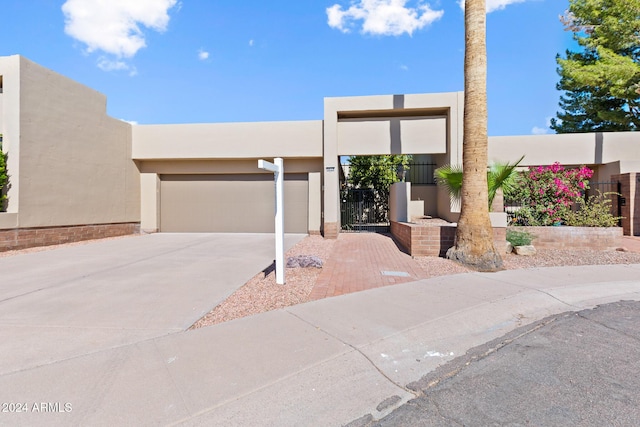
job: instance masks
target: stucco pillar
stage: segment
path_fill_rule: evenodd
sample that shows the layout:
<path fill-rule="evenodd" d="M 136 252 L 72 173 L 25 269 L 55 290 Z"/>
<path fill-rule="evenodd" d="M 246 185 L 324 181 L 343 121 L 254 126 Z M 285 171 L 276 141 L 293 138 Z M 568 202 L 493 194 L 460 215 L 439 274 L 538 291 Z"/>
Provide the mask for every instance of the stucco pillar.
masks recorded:
<path fill-rule="evenodd" d="M 406 222 L 410 221 L 410 217 L 411 187 L 411 182 L 399 182 L 391 185 L 389 199 L 389 217 L 391 222 Z"/>
<path fill-rule="evenodd" d="M 323 229 L 325 238 L 335 239 L 338 235 L 341 227 L 340 222 L 340 215 L 339 172 L 337 138 L 337 124 L 338 120 L 337 109 L 332 99 L 325 99 L 324 110 L 324 134 L 323 155 L 324 167 L 323 171 L 324 177 L 324 208 Z"/>
<path fill-rule="evenodd" d="M 151 233 L 159 231 L 160 225 L 160 179 L 158 174 L 154 173 L 140 173 L 140 179 L 141 219 L 140 228 L 142 232 Z"/>
<path fill-rule="evenodd" d="M 319 235 L 321 230 L 322 221 L 321 214 L 322 216 L 321 204 L 322 206 L 321 176 L 321 172 L 310 172 L 308 175 L 308 183 L 309 187 L 308 192 L 309 201 L 308 212 L 308 231 L 310 235 Z"/>

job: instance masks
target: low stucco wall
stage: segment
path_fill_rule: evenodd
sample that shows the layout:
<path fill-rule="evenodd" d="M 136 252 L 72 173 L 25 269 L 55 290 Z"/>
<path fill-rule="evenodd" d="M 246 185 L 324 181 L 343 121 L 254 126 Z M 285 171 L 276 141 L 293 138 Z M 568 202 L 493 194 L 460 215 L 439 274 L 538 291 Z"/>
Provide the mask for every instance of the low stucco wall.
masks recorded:
<path fill-rule="evenodd" d="M 515 227 L 508 227 L 508 230 L 527 232 L 534 236 L 532 243 L 536 248 L 567 249 L 588 249 L 603 250 L 612 249 L 621 246 L 621 239 L 623 235 L 623 229 L 620 227 L 582 227 L 560 226 L 519 226 Z"/>
<path fill-rule="evenodd" d="M 448 249 L 454 246 L 455 236 L 457 228 L 455 225 L 436 226 L 398 222 L 391 222 L 391 234 L 404 248 L 411 256 L 445 256 Z M 499 251 L 505 246 L 506 236 L 506 228 L 502 227 L 493 227 L 494 243 Z"/>

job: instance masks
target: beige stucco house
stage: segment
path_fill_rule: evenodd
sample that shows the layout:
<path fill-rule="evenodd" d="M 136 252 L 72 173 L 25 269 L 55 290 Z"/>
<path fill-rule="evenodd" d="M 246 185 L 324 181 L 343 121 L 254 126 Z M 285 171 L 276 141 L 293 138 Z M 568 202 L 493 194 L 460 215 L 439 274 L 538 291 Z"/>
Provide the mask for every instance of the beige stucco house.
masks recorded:
<path fill-rule="evenodd" d="M 463 96 L 462 92 L 329 98 L 324 99 L 324 117 L 314 121 L 243 123 L 132 125 L 106 115 L 106 96 L 17 55 L 0 58 L 0 130 L 4 152 L 8 153 L 9 184 L 6 212 L 0 213 L 0 248 L 7 249 L 133 232 L 139 229 L 146 232 L 273 232 L 274 190 L 272 175 L 257 168 L 257 159 L 285 158 L 285 231 L 336 237 L 340 230 L 339 156 L 379 154 L 413 154 L 437 164 L 461 164 Z M 640 234 L 640 198 L 636 172 L 640 171 L 640 133 L 591 134 L 494 137 L 489 140 L 489 159 L 514 161 L 524 154 L 526 166 L 559 162 L 568 165 L 586 164 L 595 168 L 598 180 L 626 179 L 629 193 L 625 203 L 633 219 L 627 234 Z M 424 213 L 455 221 L 458 213 L 445 192 L 433 185 L 413 185 L 411 198 L 424 200 Z"/>

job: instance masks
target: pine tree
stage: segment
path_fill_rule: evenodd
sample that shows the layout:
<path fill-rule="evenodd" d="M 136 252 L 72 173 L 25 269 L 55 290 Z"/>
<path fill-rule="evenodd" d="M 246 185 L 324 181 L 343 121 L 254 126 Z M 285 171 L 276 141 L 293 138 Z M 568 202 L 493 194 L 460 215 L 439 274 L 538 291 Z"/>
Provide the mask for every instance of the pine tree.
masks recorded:
<path fill-rule="evenodd" d="M 640 129 L 640 43 L 637 35 L 640 31 L 640 0 L 570 0 L 570 6 L 562 20 L 567 30 L 572 31 L 575 39 L 582 48 L 581 52 L 566 51 L 566 58 L 557 57 L 560 80 L 556 88 L 565 92 L 561 98 L 559 105 L 563 111 L 557 112 L 557 119 L 552 119 L 550 127 L 559 133 L 636 130 Z"/>

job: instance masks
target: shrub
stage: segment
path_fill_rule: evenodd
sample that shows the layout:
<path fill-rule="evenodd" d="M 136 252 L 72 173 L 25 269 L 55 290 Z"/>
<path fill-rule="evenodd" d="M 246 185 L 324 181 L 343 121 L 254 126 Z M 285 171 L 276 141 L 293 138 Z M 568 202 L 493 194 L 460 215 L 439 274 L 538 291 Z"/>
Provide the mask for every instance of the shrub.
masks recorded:
<path fill-rule="evenodd" d="M 1 141 L 0 144 L 0 212 L 5 212 L 5 204 L 7 199 L 6 192 L 6 186 L 8 181 L 8 177 L 6 167 L 6 159 L 7 155 L 3 151 Z M 3 135 L 0 133 L 0 142 Z"/>
<path fill-rule="evenodd" d="M 506 240 L 514 247 L 519 246 L 523 246 L 530 245 L 535 236 L 528 232 L 524 231 L 507 230 L 506 236 Z"/>
<path fill-rule="evenodd" d="M 612 196 L 618 196 L 618 193 L 609 192 L 603 193 L 598 190 L 598 194 L 590 196 L 586 201 L 580 197 L 576 202 L 577 206 L 577 210 L 568 212 L 566 216 L 566 224 L 571 226 L 594 227 L 613 227 L 618 226 L 618 222 L 621 217 L 614 216 L 611 212 Z"/>
<path fill-rule="evenodd" d="M 518 211 L 516 224 L 523 225 L 558 225 L 565 223 L 573 203 L 582 198 L 582 193 L 588 189 L 588 181 L 593 175 L 593 171 L 585 166 L 573 169 L 566 169 L 557 162 L 549 166 L 529 167 L 528 171 L 521 172 L 514 188 L 505 194 L 508 199 L 521 201 L 524 207 Z"/>

